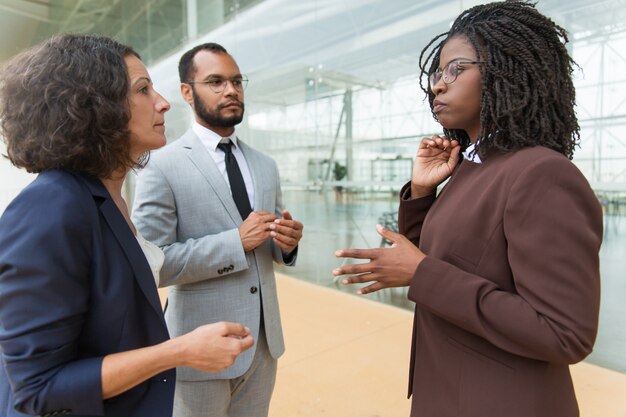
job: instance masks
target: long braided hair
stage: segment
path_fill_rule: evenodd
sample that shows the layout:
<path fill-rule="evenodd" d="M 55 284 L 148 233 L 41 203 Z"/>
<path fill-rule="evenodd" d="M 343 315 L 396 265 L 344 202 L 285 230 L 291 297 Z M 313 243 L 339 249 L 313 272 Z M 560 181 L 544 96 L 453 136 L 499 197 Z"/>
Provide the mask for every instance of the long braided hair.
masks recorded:
<path fill-rule="evenodd" d="M 461 13 L 454 22 L 450 30 L 433 38 L 420 54 L 420 87 L 427 94 L 432 111 L 435 97 L 427 82 L 428 75 L 437 70 L 442 49 L 447 40 L 458 36 L 465 37 L 473 46 L 477 53 L 478 60 L 483 61 L 480 65 L 482 83 L 480 119 L 481 129 L 477 151 L 482 159 L 492 150 L 508 152 L 525 147 L 540 145 L 553 149 L 571 159 L 575 148 L 579 143 L 579 127 L 575 111 L 575 92 L 572 79 L 573 67 L 576 65 L 565 47 L 568 40 L 566 31 L 547 17 L 536 11 L 535 4 L 522 1 L 504 1 L 475 6 Z M 464 150 L 470 143 L 470 139 L 465 131 L 444 128 L 444 134 L 450 138 L 458 140 Z"/>

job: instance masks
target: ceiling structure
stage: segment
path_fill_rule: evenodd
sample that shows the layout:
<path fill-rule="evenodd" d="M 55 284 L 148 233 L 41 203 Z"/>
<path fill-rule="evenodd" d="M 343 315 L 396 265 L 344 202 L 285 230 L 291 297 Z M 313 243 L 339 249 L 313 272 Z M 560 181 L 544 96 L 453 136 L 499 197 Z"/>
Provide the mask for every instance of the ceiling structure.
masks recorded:
<path fill-rule="evenodd" d="M 446 30 L 459 11 L 482 2 L 473 0 L 395 0 L 391 1 L 369 0 L 316 0 L 312 1 L 292 0 L 132 0 L 0 0 L 0 63 L 20 50 L 58 32 L 95 32 L 115 37 L 137 49 L 148 64 L 165 59 L 168 66 L 176 61 L 189 42 L 198 42 L 210 39 L 222 43 L 236 56 L 241 67 L 257 77 L 250 87 L 269 101 L 299 101 L 305 98 L 311 85 L 320 82 L 329 90 L 353 85 L 380 86 L 416 72 L 418 55 L 426 40 Z M 590 2 L 586 0 L 539 0 L 538 7 L 568 29 L 577 42 L 589 41 L 601 36 L 610 36 L 610 32 L 626 32 L 626 0 L 609 0 Z M 191 34 L 186 7 L 194 8 L 194 24 L 198 33 Z M 274 81 L 278 76 L 282 88 L 276 92 Z"/>
<path fill-rule="evenodd" d="M 157 89 L 174 105 L 168 117 L 175 121 L 187 117 L 187 107 L 181 104 L 176 68 L 180 55 L 192 45 L 209 41 L 221 43 L 235 56 L 242 71 L 248 74 L 251 80 L 246 94 L 255 101 L 256 110 L 263 106 L 287 106 L 330 95 L 365 88 L 383 90 L 397 80 L 417 75 L 419 52 L 432 37 L 447 30 L 455 17 L 463 10 L 484 1 L 471 0 L 138 0 L 0 0 L 0 63 L 24 48 L 59 32 L 93 32 L 115 37 L 137 49 L 149 67 Z M 626 38 L 626 0 L 538 0 L 537 8 L 567 29 L 576 48 L 591 44 L 602 44 L 615 37 Z M 604 76 L 593 77 L 586 83 L 602 93 L 579 100 L 581 126 L 590 126 L 595 133 L 611 125 L 612 131 L 604 131 L 621 150 L 626 150 L 626 144 L 619 145 L 626 122 L 626 99 L 623 92 L 626 85 L 626 74 L 622 72 L 612 77 L 607 89 L 597 87 L 607 83 Z M 602 107 L 603 94 L 615 96 L 612 112 L 587 110 L 583 107 Z M 607 50 L 623 67 L 626 57 L 619 49 Z M 588 74 L 595 62 L 590 61 L 585 69 Z M 587 91 L 579 89 L 579 98 L 586 97 Z M 599 148 L 592 158 L 603 154 Z"/>
<path fill-rule="evenodd" d="M 291 0 L 265 0 L 200 38 L 196 42 L 213 41 L 221 43 L 236 57 L 240 67 L 252 77 L 248 89 L 257 97 L 261 97 L 269 103 L 297 103 L 306 100 L 314 83 L 320 91 L 332 92 L 351 86 L 384 86 L 401 78 L 417 74 L 419 54 L 426 42 L 436 35 L 446 31 L 459 12 L 482 1 L 472 0 L 392 0 L 350 0 L 346 1 L 326 0 L 305 1 Z M 609 37 L 613 33 L 626 33 L 626 0 L 608 0 L 591 2 L 587 0 L 539 0 L 537 7 L 565 27 L 578 45 Z M 156 79 L 163 80 L 158 86 L 165 91 L 170 88 L 173 98 L 178 96 L 177 81 L 171 71 L 188 45 L 182 45 L 171 54 L 153 65 L 151 71 Z"/>
<path fill-rule="evenodd" d="M 153 76 L 167 97 L 178 97 L 178 81 L 174 69 L 181 53 L 194 43 L 213 41 L 221 43 L 236 57 L 241 68 L 251 76 L 250 91 L 268 103 L 296 103 L 306 101 L 314 90 L 317 95 L 355 87 L 384 87 L 400 78 L 416 74 L 419 54 L 428 39 L 446 30 L 461 10 L 483 2 L 475 0 L 344 0 L 132 0 L 0 0 L 0 63 L 21 50 L 58 32 L 88 32 L 106 34 L 133 46 L 151 68 Z M 626 33 L 626 0 L 568 0 L 539 0 L 537 7 L 565 27 L 577 43 L 590 42 L 615 33 Z"/>
<path fill-rule="evenodd" d="M 370 73 L 373 62 L 379 62 L 385 73 L 389 73 L 389 58 L 403 61 L 408 55 L 412 61 L 415 52 L 405 48 L 411 43 L 421 47 L 421 42 L 414 42 L 444 29 L 460 11 L 480 2 L 469 0 L 395 0 L 391 1 L 363 0 L 338 1 L 334 0 L 192 0 L 0 0 L 0 63 L 20 50 L 57 32 L 96 32 L 119 38 L 133 38 L 139 45 L 131 44 L 141 50 L 148 42 L 161 43 L 173 37 L 178 43 L 149 60 L 155 60 L 189 40 L 186 9 L 189 3 L 195 8 L 199 23 L 199 33 L 205 33 L 237 16 L 241 22 L 230 24 L 238 30 L 237 42 L 263 47 L 253 52 L 267 54 L 267 63 L 274 65 L 277 57 L 280 63 L 307 54 L 317 54 L 321 62 L 325 57 L 324 51 L 332 49 L 350 52 L 342 58 Z M 598 1 L 574 0 L 539 0 L 538 8 L 565 26 L 576 37 L 583 39 L 610 35 L 607 31 L 622 32 L 626 29 L 626 0 L 602 0 Z M 220 16 L 219 25 L 210 28 L 201 24 L 217 11 Z M 232 28 L 223 32 L 233 35 Z M 276 52 L 280 57 L 272 56 L 271 51 Z M 144 28 L 146 20 L 150 27 Z"/>
<path fill-rule="evenodd" d="M 233 15 L 258 2 L 258 0 L 65 0 L 0 0 L 0 63 L 23 49 L 57 33 L 97 33 L 113 37 L 134 47 L 148 63 L 174 49 L 199 31 L 206 32 L 224 23 Z M 194 9 L 193 15 L 197 21 L 192 25 L 187 24 L 187 4 Z M 190 28 L 197 32 L 191 33 Z"/>

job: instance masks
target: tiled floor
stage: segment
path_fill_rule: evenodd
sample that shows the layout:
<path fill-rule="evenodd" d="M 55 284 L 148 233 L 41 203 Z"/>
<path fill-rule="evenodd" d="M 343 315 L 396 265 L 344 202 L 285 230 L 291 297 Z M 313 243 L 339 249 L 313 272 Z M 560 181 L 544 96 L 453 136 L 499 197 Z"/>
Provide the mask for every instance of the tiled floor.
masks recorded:
<path fill-rule="evenodd" d="M 270 417 L 399 417 L 408 416 L 410 407 L 406 394 L 412 315 L 409 311 L 347 294 L 286 276 L 278 275 L 278 286 L 287 351 L 279 361 L 277 382 L 270 410 Z M 581 363 L 571 367 L 582 417 L 626 417 L 626 375 L 587 363 Z"/>

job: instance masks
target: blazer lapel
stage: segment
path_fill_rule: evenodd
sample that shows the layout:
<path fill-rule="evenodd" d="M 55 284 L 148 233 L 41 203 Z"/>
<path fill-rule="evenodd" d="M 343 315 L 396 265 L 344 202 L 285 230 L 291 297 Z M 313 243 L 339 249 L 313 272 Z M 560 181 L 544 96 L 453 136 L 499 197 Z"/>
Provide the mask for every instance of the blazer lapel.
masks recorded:
<path fill-rule="evenodd" d="M 99 207 L 102 214 L 119 243 L 127 258 L 139 286 L 152 307 L 155 311 L 163 324 L 165 325 L 163 313 L 153 275 L 147 260 L 136 238 L 133 234 L 122 214 L 117 207 L 106 189 L 99 179 L 89 177 L 81 176 L 91 191 L 93 195 L 105 199 Z"/>
<path fill-rule="evenodd" d="M 224 207 L 226 211 L 235 224 L 239 225 L 243 221 L 241 217 L 234 201 L 229 187 L 203 144 L 193 131 L 188 131 L 181 139 L 181 144 L 187 151 L 187 156 L 212 188 Z"/>

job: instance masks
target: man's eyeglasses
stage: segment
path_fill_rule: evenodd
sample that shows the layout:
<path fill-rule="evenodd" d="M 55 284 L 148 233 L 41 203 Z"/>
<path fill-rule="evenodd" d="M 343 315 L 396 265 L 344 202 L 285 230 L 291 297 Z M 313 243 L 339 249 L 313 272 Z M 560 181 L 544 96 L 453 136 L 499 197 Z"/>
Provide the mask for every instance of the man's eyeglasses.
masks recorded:
<path fill-rule="evenodd" d="M 464 69 L 463 65 L 477 64 L 484 63 L 483 61 L 452 60 L 441 70 L 439 69 L 429 75 L 429 81 L 431 90 L 442 78 L 445 84 L 449 84 L 453 83 L 456 79 L 459 73 Z"/>
<path fill-rule="evenodd" d="M 230 78 L 217 77 L 213 76 L 206 80 L 198 81 L 188 81 L 187 84 L 204 84 L 208 85 L 211 90 L 215 93 L 222 93 L 226 88 L 229 81 L 234 89 L 242 93 L 247 85 L 248 81 L 247 76 L 237 76 Z"/>

